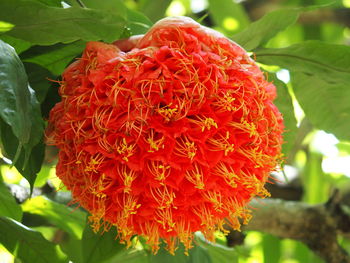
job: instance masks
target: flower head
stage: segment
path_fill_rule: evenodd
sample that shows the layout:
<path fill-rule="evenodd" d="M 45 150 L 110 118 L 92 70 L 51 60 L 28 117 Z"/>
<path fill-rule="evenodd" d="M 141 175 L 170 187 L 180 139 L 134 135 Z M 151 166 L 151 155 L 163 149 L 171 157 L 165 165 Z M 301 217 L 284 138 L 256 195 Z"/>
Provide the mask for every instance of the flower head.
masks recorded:
<path fill-rule="evenodd" d="M 58 147 L 60 151 L 56 174 L 72 192 L 73 198 L 91 213 L 91 220 L 95 228 L 116 226 L 121 240 L 129 244 L 132 236 L 143 235 L 155 253 L 162 238 L 167 244 L 172 253 L 180 241 L 188 250 L 191 246 L 194 231 L 201 231 L 208 240 L 213 240 L 215 230 L 225 231 L 224 224 L 239 230 L 241 218 L 245 224 L 251 216 L 245 205 L 255 196 L 268 196 L 264 184 L 280 160 L 283 125 L 281 115 L 272 102 L 276 95 L 274 85 L 266 81 L 263 74 L 255 63 L 241 47 L 215 31 L 202 26 L 188 18 L 176 17 L 163 19 L 154 25 L 146 35 L 113 44 L 94 42 L 88 43 L 82 57 L 65 70 L 59 92 L 63 99 L 51 111 L 47 132 L 48 142 Z"/>

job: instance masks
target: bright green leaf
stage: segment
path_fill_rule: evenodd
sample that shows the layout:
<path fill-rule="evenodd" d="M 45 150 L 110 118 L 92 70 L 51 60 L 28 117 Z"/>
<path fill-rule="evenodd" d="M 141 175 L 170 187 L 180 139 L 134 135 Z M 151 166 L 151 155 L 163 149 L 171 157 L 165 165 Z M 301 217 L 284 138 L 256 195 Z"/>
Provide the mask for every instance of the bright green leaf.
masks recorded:
<path fill-rule="evenodd" d="M 120 242 L 116 239 L 117 235 L 117 232 L 115 228 L 113 228 L 109 231 L 102 234 L 100 233 L 94 233 L 90 226 L 91 225 L 86 225 L 83 235 L 82 242 L 82 247 L 83 263 L 88 263 L 103 262 L 106 260 L 111 258 L 123 250 L 125 246 L 119 243 Z"/>
<path fill-rule="evenodd" d="M 39 215 L 43 217 L 56 226 L 73 235 L 77 238 L 81 238 L 82 234 L 85 224 L 85 220 L 86 214 L 78 210 L 74 211 L 70 208 L 66 206 L 52 201 L 42 196 L 38 196 L 30 199 L 25 202 L 22 206 L 23 211 L 33 214 Z"/>
<path fill-rule="evenodd" d="M 3 33 L 11 30 L 14 26 L 13 24 L 2 21 L 0 21 L 0 33 Z"/>
<path fill-rule="evenodd" d="M 219 27 L 224 32 L 229 35 L 231 35 L 236 32 L 240 29 L 245 28 L 249 23 L 249 19 L 242 5 L 239 4 L 234 1 L 230 0 L 209 0 L 209 14 L 214 19 L 215 25 Z"/>
<path fill-rule="evenodd" d="M 348 101 L 350 95 L 348 86 L 350 81 L 350 47 L 325 43 L 318 41 L 307 41 L 307 42 L 280 49 L 268 49 L 258 50 L 256 53 L 258 61 L 266 64 L 277 65 L 291 71 L 293 89 L 297 99 L 311 123 L 317 128 L 333 133 L 340 139 L 349 139 L 348 124 L 350 120 L 350 107 Z"/>
<path fill-rule="evenodd" d="M 284 140 L 283 149 L 283 153 L 287 156 L 293 145 L 297 131 L 297 125 L 296 127 L 297 122 L 294 113 L 294 109 L 291 96 L 290 95 L 287 87 L 283 82 L 278 79 L 275 74 L 269 73 L 269 81 L 273 82 L 277 89 L 277 97 L 274 102 L 283 116 L 285 128 L 285 131 L 283 135 Z"/>
<path fill-rule="evenodd" d="M 117 40 L 120 35 L 123 31 L 126 24 L 125 19 L 120 15 L 104 11 L 78 7 L 62 8 L 48 6 L 36 1 L 24 0 L 2 0 L 0 12 L 0 16 L 2 20 L 13 24 L 16 26 L 6 34 L 22 39 L 38 45 L 50 45 L 61 42 L 66 43 L 72 42 L 78 40 L 94 41 L 99 40 L 110 42 Z"/>
<path fill-rule="evenodd" d="M 292 76 L 292 84 L 295 95 L 299 103 L 303 109 L 307 117 L 316 128 L 321 129 L 334 134 L 340 139 L 350 140 L 349 128 L 350 118 L 350 106 L 349 101 L 350 95 L 349 82 L 328 82 L 324 80 L 318 75 L 299 73 L 294 73 Z"/>
<path fill-rule="evenodd" d="M 340 83 L 345 82 L 349 83 L 350 79 L 350 46 L 329 44 L 319 41 L 306 41 L 306 42 L 279 49 L 263 49 L 255 51 L 256 57 L 259 62 L 270 65 L 277 65 L 290 71 L 301 72 L 314 75 L 325 80 L 330 83 Z"/>
<path fill-rule="evenodd" d="M 138 10 L 140 11 L 148 17 L 151 21 L 155 22 L 164 17 L 166 11 L 172 1 L 170 0 L 140 0 L 138 6 Z"/>
<path fill-rule="evenodd" d="M 261 45 L 265 43 L 279 32 L 285 29 L 289 26 L 295 23 L 302 9 L 283 9 L 267 13 L 265 16 L 251 24 L 241 32 L 231 38 L 247 50 L 252 50 Z"/>
<path fill-rule="evenodd" d="M 22 217 L 22 210 L 20 206 L 7 188 L 1 180 L 0 181 L 0 216 L 5 216 L 10 217 L 18 221 L 21 221 Z"/>
<path fill-rule="evenodd" d="M 0 217 L 0 243 L 4 245 L 6 249 L 15 255 L 19 259 L 24 263 L 60 263 L 67 262 L 59 253 L 56 246 L 52 243 L 48 241 L 43 237 L 41 233 L 35 231 L 16 221 L 9 218 L 4 217 Z"/>
<path fill-rule="evenodd" d="M 278 238 L 274 236 L 268 234 L 264 234 L 263 237 L 262 245 L 264 258 L 264 262 L 275 263 L 279 263 L 282 255 L 281 243 L 281 240 Z"/>

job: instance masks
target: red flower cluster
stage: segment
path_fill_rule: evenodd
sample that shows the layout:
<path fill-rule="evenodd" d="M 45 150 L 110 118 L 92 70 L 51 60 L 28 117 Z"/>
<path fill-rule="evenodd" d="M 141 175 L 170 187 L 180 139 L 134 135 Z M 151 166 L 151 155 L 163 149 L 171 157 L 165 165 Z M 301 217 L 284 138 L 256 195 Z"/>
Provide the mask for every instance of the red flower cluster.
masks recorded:
<path fill-rule="evenodd" d="M 269 195 L 264 186 L 271 170 L 275 169 L 281 156 L 281 149 L 283 124 L 281 115 L 272 102 L 276 95 L 274 85 L 266 81 L 262 72 L 242 48 L 217 32 L 201 26 L 190 18 L 165 18 L 154 25 L 147 34 L 136 39 L 108 44 L 97 42 L 88 43 L 81 59 L 72 64 L 65 70 L 60 88 L 61 101 L 51 111 L 47 132 L 48 142 L 60 148 L 57 175 L 72 192 L 74 199 L 90 212 L 95 228 L 115 226 L 119 233 L 119 238 L 129 244 L 131 236 L 140 235 L 145 237 L 155 253 L 158 249 L 161 237 L 167 244 L 172 254 L 180 241 L 187 250 L 192 247 L 193 232 L 201 231 L 208 240 L 214 240 L 214 233 L 217 229 L 225 232 L 224 223 L 237 230 L 240 226 L 239 217 L 246 223 L 251 216 L 245 205 L 256 195 L 263 197 Z"/>

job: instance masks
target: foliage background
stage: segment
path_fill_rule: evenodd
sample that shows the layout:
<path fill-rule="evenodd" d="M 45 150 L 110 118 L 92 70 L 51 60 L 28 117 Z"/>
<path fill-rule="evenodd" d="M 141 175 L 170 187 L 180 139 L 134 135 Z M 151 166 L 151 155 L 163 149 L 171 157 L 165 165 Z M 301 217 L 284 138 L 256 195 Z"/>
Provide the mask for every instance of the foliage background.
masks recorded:
<path fill-rule="evenodd" d="M 350 130 L 350 88 L 350 1 L 308 0 L 250 0 L 243 1 L 223 0 L 82 0 L 0 0 L 0 143 L 1 147 L 0 178 L 0 262 L 86 262 L 199 262 L 203 263 L 248 262 L 290 263 L 299 262 L 324 262 L 302 243 L 291 240 L 281 240 L 274 236 L 252 231 L 226 237 L 218 234 L 216 244 L 208 244 L 198 232 L 196 239 L 197 245 L 186 258 L 180 249 L 174 258 L 162 249 L 155 257 L 141 241 L 135 242 L 135 248 L 128 250 L 115 239 L 116 233 L 112 231 L 102 234 L 94 234 L 86 222 L 86 212 L 72 205 L 68 206 L 70 195 L 55 176 L 55 149 L 45 147 L 43 143 L 43 133 L 48 112 L 59 99 L 56 82 L 66 66 L 80 55 L 87 41 L 98 40 L 109 42 L 132 35 L 144 33 L 157 20 L 168 15 L 186 15 L 227 35 L 253 54 L 264 69 L 269 72 L 268 77 L 278 87 L 278 98 L 276 103 L 284 114 L 286 127 L 284 151 L 287 159 L 283 168 L 285 176 L 277 173 L 278 183 L 269 186 L 273 198 L 301 201 L 311 204 L 326 203 L 334 189 L 339 189 L 343 196 L 348 210 L 350 205 Z M 350 239 L 339 235 L 340 245 L 350 253 Z"/>

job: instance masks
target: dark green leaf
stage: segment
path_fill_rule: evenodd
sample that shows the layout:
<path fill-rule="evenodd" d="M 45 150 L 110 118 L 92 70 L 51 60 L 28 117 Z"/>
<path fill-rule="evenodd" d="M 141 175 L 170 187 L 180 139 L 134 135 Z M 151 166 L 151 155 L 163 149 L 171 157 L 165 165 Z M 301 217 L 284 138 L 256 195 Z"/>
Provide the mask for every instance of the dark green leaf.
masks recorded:
<path fill-rule="evenodd" d="M 113 257 L 113 256 L 122 251 L 125 246 L 121 244 L 116 239 L 117 235 L 117 231 L 114 227 L 108 232 L 102 233 L 104 234 L 98 233 L 94 233 L 90 226 L 91 225 L 87 225 L 84 231 L 82 241 L 82 245 L 83 263 L 89 263 L 102 262 Z"/>
<path fill-rule="evenodd" d="M 160 249 L 156 255 L 151 254 L 149 255 L 149 259 L 150 263 L 161 263 L 165 262 L 170 263 L 195 263 L 199 262 L 204 263 L 209 263 L 213 262 L 209 254 L 208 249 L 203 246 L 201 245 L 203 244 L 196 244 L 193 248 L 188 251 L 189 255 L 188 256 L 184 254 L 185 250 L 184 251 L 184 246 L 181 244 L 177 250 L 175 251 L 175 255 L 171 255 L 165 248 L 165 244 L 162 244 Z"/>
<path fill-rule="evenodd" d="M 1 180 L 0 183 L 0 216 L 5 216 L 10 217 L 18 221 L 21 221 L 22 217 L 22 211 L 21 207 L 17 204 L 15 199 L 7 188 Z"/>
<path fill-rule="evenodd" d="M 10 126 L 14 134 L 18 140 L 16 155 L 12 156 L 11 157 L 15 164 L 23 147 L 24 151 L 24 160 L 21 169 L 25 169 L 26 164 L 29 159 L 32 149 L 41 139 L 43 135 L 43 122 L 41 117 L 40 106 L 36 98 L 34 90 L 29 87 L 26 73 L 23 65 L 13 48 L 0 40 L 0 115 L 4 122 Z M 7 140 L 3 141 L 3 147 L 6 147 Z"/>
<path fill-rule="evenodd" d="M 26 62 L 29 62 L 37 64 L 51 71 L 55 75 L 61 75 L 63 71 L 69 63 L 76 57 L 81 54 L 85 47 L 85 43 L 82 41 L 78 41 L 68 44 L 58 44 L 46 47 L 41 46 L 37 46 L 33 47 L 25 52 L 21 54 L 21 59 Z"/>
<path fill-rule="evenodd" d="M 38 196 L 30 199 L 25 202 L 22 206 L 23 211 L 33 214 L 39 215 L 47 219 L 51 223 L 69 233 L 73 235 L 77 238 L 81 238 L 85 223 L 86 214 L 78 210 L 74 211 L 66 206 L 52 201 L 42 196 Z"/>
<path fill-rule="evenodd" d="M 345 82 L 349 83 L 350 79 L 350 46 L 329 44 L 319 41 L 306 41 L 306 42 L 279 49 L 265 49 L 257 50 L 256 53 L 257 61 L 265 64 L 276 65 L 291 71 L 300 72 L 311 74 L 323 79 L 330 83 Z"/>
<path fill-rule="evenodd" d="M 0 114 L 1 118 L 9 125 L 10 125 L 14 133 L 19 140 L 21 144 L 25 144 L 29 142 L 32 124 L 30 120 L 30 93 L 28 86 L 27 76 L 23 65 L 13 48 L 0 40 Z"/>
<path fill-rule="evenodd" d="M 30 42 L 34 44 L 43 45 L 50 45 L 61 42 L 66 43 L 78 40 L 94 41 L 99 40 L 110 42 L 117 40 L 120 35 L 123 31 L 126 24 L 125 19 L 120 15 L 93 9 L 75 7 L 65 8 L 51 7 L 35 1 L 13 0 L 2 0 L 2 5 L 0 11 L 0 17 L 5 21 L 15 24 L 15 27 L 10 31 L 7 34 Z"/>
<path fill-rule="evenodd" d="M 246 29 L 231 38 L 247 50 L 252 50 L 261 45 L 265 43 L 279 32 L 285 29 L 289 26 L 295 23 L 302 9 L 283 9 L 267 13 L 265 16 L 249 25 Z"/>
<path fill-rule="evenodd" d="M 24 263 L 55 263 L 68 262 L 59 253 L 56 246 L 52 243 L 46 240 L 42 235 L 42 234 L 27 227 L 16 221 L 9 218 L 4 217 L 0 217 L 0 243 L 3 244 L 6 248 L 8 250 Z"/>
<path fill-rule="evenodd" d="M 297 122 L 294 113 L 294 108 L 292 103 L 292 99 L 285 84 L 277 78 L 275 74 L 269 74 L 269 81 L 273 82 L 277 89 L 277 97 L 274 102 L 283 116 L 285 128 L 285 131 L 283 135 L 284 139 L 283 149 L 283 153 L 287 156 L 293 145 L 297 131 L 297 125 L 296 127 Z"/>
<path fill-rule="evenodd" d="M 239 4 L 234 1 L 230 0 L 209 0 L 209 9 L 210 15 L 213 19 L 216 25 L 227 34 L 231 35 L 236 32 L 240 29 L 245 28 L 249 23 L 249 19 L 242 5 Z"/>
<path fill-rule="evenodd" d="M 331 83 L 324 80 L 318 75 L 308 74 L 297 72 L 292 75 L 292 83 L 294 92 L 297 99 L 304 111 L 307 117 L 316 128 L 321 129 L 334 134 L 340 139 L 350 140 L 349 128 L 350 118 L 350 106 L 349 101 L 350 95 L 349 82 L 339 82 Z"/>
<path fill-rule="evenodd" d="M 49 81 L 54 79 L 56 77 L 50 73 L 48 70 L 40 66 L 33 63 L 24 63 L 25 68 L 28 76 L 30 86 L 34 89 L 37 98 L 39 103 L 42 103 L 46 96 L 48 90 L 52 83 Z"/>

